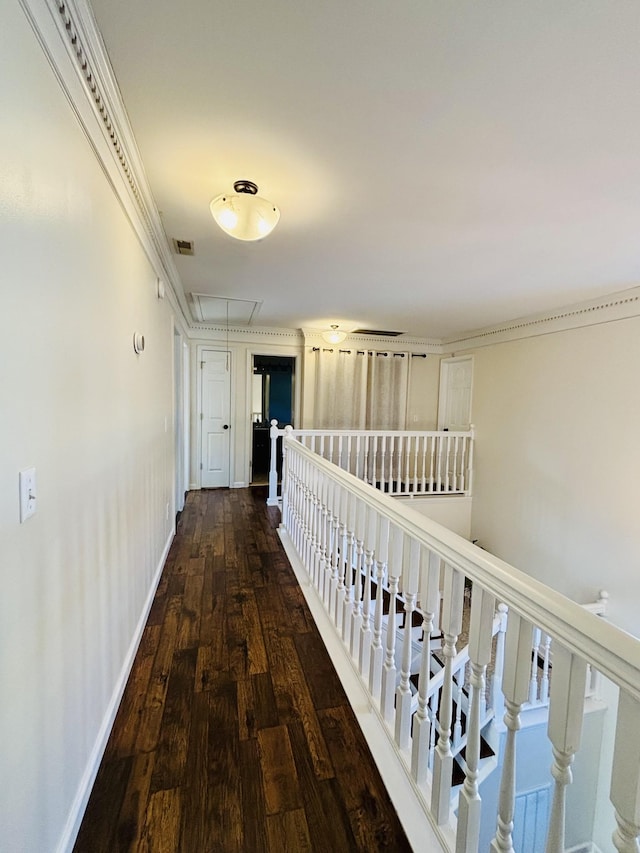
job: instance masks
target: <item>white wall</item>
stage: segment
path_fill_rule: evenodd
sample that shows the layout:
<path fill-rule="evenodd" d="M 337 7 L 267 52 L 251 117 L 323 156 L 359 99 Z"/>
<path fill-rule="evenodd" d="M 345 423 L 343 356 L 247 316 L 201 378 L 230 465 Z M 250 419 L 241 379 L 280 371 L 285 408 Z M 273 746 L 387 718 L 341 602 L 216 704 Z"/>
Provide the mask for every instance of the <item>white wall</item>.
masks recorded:
<path fill-rule="evenodd" d="M 593 600 L 595 592 L 604 587 L 611 593 L 609 619 L 624 629 L 640 637 L 640 533 L 638 491 L 640 480 L 640 397 L 638 380 L 640 360 L 640 318 L 630 318 L 475 350 L 473 420 L 476 426 L 475 468 L 472 534 L 485 548 L 579 602 Z"/>
<path fill-rule="evenodd" d="M 155 276 L 17 2 L 3 3 L 0 12 L 0 257 L 2 262 L 0 328 L 0 542 L 2 589 L 0 596 L 0 779 L 0 848 L 23 853 L 49 853 L 70 836 L 83 785 L 89 779 L 104 724 L 108 721 L 140 618 L 173 530 L 164 510 L 172 498 L 173 455 L 172 380 L 172 328 L 168 302 L 155 299 Z M 37 514 L 21 526 L 18 511 L 18 472 L 29 465 L 37 468 Z M 136 357 L 131 342 L 135 329 L 146 336 L 146 353 Z"/>
<path fill-rule="evenodd" d="M 395 500 L 411 508 L 466 539 L 470 539 L 471 527 L 472 497 L 458 496 L 451 496 L 439 497 L 435 496 L 419 497 L 406 497 L 398 496 Z"/>

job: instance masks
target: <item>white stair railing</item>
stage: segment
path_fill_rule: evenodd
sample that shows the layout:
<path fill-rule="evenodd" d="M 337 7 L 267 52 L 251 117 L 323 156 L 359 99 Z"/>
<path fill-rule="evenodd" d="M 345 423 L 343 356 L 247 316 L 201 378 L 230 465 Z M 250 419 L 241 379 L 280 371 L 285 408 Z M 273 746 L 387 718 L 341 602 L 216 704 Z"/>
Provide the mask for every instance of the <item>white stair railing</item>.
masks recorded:
<path fill-rule="evenodd" d="M 468 431 L 376 431 L 354 430 L 295 430 L 289 427 L 279 428 L 277 420 L 272 420 L 270 432 L 271 452 L 270 460 L 268 505 L 278 505 L 278 476 L 277 469 L 278 439 L 283 437 L 286 431 L 318 455 L 389 495 L 471 495 L 474 434 L 473 427 Z"/>
<path fill-rule="evenodd" d="M 555 788 L 548 834 L 548 851 L 564 850 L 565 791 L 571 780 L 570 766 L 579 744 L 588 666 L 620 687 L 615 748 L 610 790 L 617 817 L 612 840 L 619 853 L 636 853 L 640 824 L 640 641 L 509 565 L 365 483 L 305 447 L 301 441 L 285 435 L 281 535 L 292 561 L 308 574 L 365 689 L 371 687 L 369 705 L 411 781 L 416 799 L 447 849 L 477 850 L 483 805 L 478 780 L 478 720 L 482 719 L 483 685 L 494 600 L 505 603 L 498 608 L 500 625 L 508 607 L 507 632 L 498 631 L 494 667 L 502 672 L 506 733 L 497 815 L 490 816 L 496 828 L 491 848 L 496 853 L 512 852 L 515 805 L 515 771 L 520 713 L 530 694 L 534 625 L 540 629 L 539 653 L 546 635 L 553 640 L 553 683 L 549 698 L 549 736 L 555 757 L 550 772 Z M 413 726 L 407 726 L 407 647 L 397 649 L 396 596 L 400 590 L 406 605 L 405 622 L 408 629 L 416 606 L 423 613 L 423 632 L 426 640 L 437 609 L 441 575 L 444 579 L 440 619 L 445 664 L 441 691 L 432 691 L 429 665 L 421 661 L 417 701 L 412 703 Z M 460 627 L 465 578 L 471 582 L 470 654 L 472 674 L 468 710 L 466 773 L 462 788 L 451 786 L 454 678 L 453 664 Z M 378 584 L 373 620 L 366 621 L 367 584 L 386 575 L 389 597 L 386 631 L 380 619 L 382 590 Z M 331 581 L 335 583 L 335 611 L 331 605 Z"/>

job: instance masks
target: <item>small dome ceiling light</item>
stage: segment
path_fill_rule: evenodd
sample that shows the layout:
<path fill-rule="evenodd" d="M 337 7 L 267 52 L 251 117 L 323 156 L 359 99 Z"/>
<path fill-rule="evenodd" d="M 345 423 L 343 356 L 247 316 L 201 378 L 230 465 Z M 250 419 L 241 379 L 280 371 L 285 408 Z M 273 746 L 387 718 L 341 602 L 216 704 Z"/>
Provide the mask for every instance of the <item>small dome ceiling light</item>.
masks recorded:
<path fill-rule="evenodd" d="M 222 230 L 234 238 L 245 241 L 255 241 L 266 237 L 276 226 L 280 217 L 280 213 L 277 207 L 269 201 L 257 195 L 258 191 L 258 186 L 250 180 L 239 180 L 234 183 L 235 193 L 222 194 L 212 200 L 210 204 L 210 209 L 213 217 Z"/>
<path fill-rule="evenodd" d="M 322 332 L 322 337 L 327 343 L 338 344 L 344 341 L 347 337 L 347 333 L 339 330 L 338 324 L 332 324 L 329 330 Z"/>

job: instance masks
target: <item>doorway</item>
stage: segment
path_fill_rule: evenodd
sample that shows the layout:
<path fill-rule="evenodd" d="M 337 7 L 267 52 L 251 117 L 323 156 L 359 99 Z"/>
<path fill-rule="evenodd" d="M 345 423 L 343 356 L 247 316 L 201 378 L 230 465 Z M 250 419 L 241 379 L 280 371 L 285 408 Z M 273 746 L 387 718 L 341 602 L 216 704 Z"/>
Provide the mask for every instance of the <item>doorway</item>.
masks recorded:
<path fill-rule="evenodd" d="M 473 376 L 473 356 L 462 356 L 442 359 L 440 365 L 440 384 L 438 414 L 438 430 L 466 431 L 470 428 L 472 398 Z"/>
<path fill-rule="evenodd" d="M 203 350 L 200 364 L 201 372 L 201 399 L 202 403 L 201 422 L 201 488 L 228 487 L 230 483 L 230 413 L 231 409 L 230 392 L 230 353 L 226 351 Z"/>
<path fill-rule="evenodd" d="M 286 356 L 254 355 L 252 367 L 252 409 L 251 416 L 252 428 L 251 483 L 255 485 L 268 483 L 270 456 L 270 421 L 275 418 L 280 426 L 293 425 L 293 401 L 295 358 Z M 282 457 L 278 451 L 278 461 Z"/>

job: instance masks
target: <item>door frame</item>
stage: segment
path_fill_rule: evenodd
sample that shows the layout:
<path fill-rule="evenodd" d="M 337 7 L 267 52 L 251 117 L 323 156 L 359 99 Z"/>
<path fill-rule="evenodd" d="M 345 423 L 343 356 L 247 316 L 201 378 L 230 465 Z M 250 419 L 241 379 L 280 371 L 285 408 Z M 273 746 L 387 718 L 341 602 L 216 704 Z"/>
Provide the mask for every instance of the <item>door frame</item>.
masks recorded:
<path fill-rule="evenodd" d="M 231 487 L 235 465 L 236 444 L 235 433 L 236 392 L 234 379 L 235 353 L 233 346 L 210 344 L 199 344 L 196 348 L 195 374 L 196 378 L 196 404 L 195 421 L 196 427 L 195 431 L 196 437 L 196 484 L 197 489 L 202 489 L 202 427 L 201 427 L 203 407 L 202 378 L 201 365 L 204 351 L 229 353 L 230 409 L 230 422 L 231 430 L 229 438 L 229 480 L 228 487 Z"/>
<path fill-rule="evenodd" d="M 174 440 L 174 469 L 173 512 L 174 516 L 184 508 L 185 500 L 185 494 L 189 488 L 190 393 L 189 372 L 189 347 L 181 331 L 173 320 L 172 324 L 173 362 L 173 418 Z"/>
<path fill-rule="evenodd" d="M 449 387 L 449 368 L 458 363 L 465 362 L 470 362 L 471 366 L 471 383 L 469 413 L 469 421 L 471 424 L 473 394 L 474 374 L 474 359 L 473 355 L 442 358 L 440 362 L 440 369 L 438 407 L 437 430 L 442 430 L 444 426 L 444 415 L 447 407 Z"/>
<path fill-rule="evenodd" d="M 286 346 L 276 346 L 253 344 L 247 348 L 245 397 L 246 401 L 245 422 L 247 424 L 245 444 L 245 482 L 250 486 L 252 474 L 252 421 L 251 423 L 253 360 L 254 356 L 275 356 L 292 358 L 294 362 L 294 369 L 292 379 L 292 408 L 294 425 L 299 425 L 301 408 L 301 384 L 302 354 L 298 351 L 292 352 L 291 348 Z"/>

